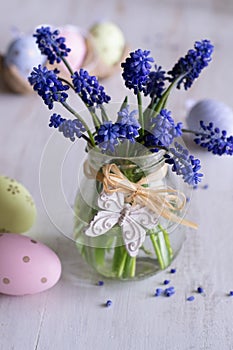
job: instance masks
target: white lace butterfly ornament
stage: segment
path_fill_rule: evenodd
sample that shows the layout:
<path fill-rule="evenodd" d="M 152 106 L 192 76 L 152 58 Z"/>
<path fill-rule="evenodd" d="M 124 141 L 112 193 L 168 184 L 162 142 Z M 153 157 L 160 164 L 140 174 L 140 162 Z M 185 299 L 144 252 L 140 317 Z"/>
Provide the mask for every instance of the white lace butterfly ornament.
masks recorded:
<path fill-rule="evenodd" d="M 98 206 L 102 209 L 95 216 L 85 231 L 85 234 L 89 236 L 94 237 L 102 235 L 109 231 L 114 225 L 118 224 L 121 228 L 125 246 L 130 256 L 135 257 L 138 253 L 139 249 L 145 240 L 146 230 L 154 228 L 158 221 L 158 216 L 147 208 L 137 205 L 133 206 L 127 203 L 124 203 L 124 194 L 120 192 L 114 192 L 108 195 L 106 192 L 102 192 L 98 199 Z"/>

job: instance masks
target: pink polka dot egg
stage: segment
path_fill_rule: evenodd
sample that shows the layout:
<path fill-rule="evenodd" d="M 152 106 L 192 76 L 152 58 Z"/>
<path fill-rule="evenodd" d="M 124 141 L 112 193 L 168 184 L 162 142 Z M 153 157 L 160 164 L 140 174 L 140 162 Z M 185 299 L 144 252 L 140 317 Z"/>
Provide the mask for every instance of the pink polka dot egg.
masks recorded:
<path fill-rule="evenodd" d="M 11 233 L 0 233 L 0 293 L 17 296 L 42 292 L 54 286 L 59 280 L 61 273 L 61 263 L 55 252 L 45 245 L 29 237 Z"/>

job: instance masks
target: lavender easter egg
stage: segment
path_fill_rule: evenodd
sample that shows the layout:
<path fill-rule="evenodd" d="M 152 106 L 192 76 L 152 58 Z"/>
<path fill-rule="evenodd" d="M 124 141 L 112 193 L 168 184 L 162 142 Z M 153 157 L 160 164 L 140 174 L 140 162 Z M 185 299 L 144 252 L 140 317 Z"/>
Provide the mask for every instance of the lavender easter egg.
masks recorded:
<path fill-rule="evenodd" d="M 0 233 L 0 293 L 17 296 L 42 292 L 54 286 L 59 280 L 61 273 L 61 264 L 57 255 L 47 246 L 29 237 L 10 233 Z"/>
<path fill-rule="evenodd" d="M 209 124 L 209 122 L 213 122 L 215 127 L 217 127 L 221 130 L 227 130 L 228 135 L 233 134 L 233 112 L 231 108 L 225 104 L 223 102 L 211 99 L 204 99 L 199 101 L 191 108 L 189 112 L 186 120 L 188 128 L 194 130 L 198 130 L 200 126 L 200 122 L 201 120 L 205 122 L 205 124 Z"/>
<path fill-rule="evenodd" d="M 39 64 L 43 65 L 46 61 L 46 56 L 42 55 L 40 51 L 37 46 L 35 38 L 32 35 L 28 36 L 25 35 L 13 41 L 9 46 L 5 56 L 4 62 L 7 67 L 14 66 L 16 67 L 20 75 L 26 80 L 32 70 L 34 66 L 38 66 Z"/>

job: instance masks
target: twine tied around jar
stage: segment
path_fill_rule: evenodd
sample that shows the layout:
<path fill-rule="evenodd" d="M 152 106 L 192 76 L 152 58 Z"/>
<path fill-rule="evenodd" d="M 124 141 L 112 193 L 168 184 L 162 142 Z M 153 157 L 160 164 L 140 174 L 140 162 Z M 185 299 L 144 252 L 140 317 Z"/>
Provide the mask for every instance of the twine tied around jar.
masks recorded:
<path fill-rule="evenodd" d="M 148 186 L 152 181 L 160 180 L 165 177 L 167 170 L 167 163 L 161 169 L 142 178 L 137 182 L 135 183 L 131 181 L 124 175 L 116 164 L 105 164 L 102 168 L 102 172 L 94 170 L 87 161 L 84 164 L 84 172 L 87 177 L 91 179 L 95 179 L 103 184 L 103 191 L 107 193 L 121 192 L 126 195 L 125 201 L 130 204 L 144 206 L 166 219 L 192 228 L 197 229 L 197 224 L 194 223 L 179 216 L 179 212 L 184 208 L 186 201 L 185 195 L 180 191 L 167 187 L 152 188 Z"/>

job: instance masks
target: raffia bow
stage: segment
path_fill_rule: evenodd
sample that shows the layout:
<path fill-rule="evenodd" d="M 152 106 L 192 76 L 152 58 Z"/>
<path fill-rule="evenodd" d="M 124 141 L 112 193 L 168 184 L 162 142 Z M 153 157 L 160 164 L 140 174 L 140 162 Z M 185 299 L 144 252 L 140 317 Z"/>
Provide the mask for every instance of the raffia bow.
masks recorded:
<path fill-rule="evenodd" d="M 190 221 L 184 219 L 177 214 L 184 208 L 186 201 L 185 195 L 181 192 L 168 187 L 161 187 L 157 188 L 145 187 L 150 183 L 151 179 L 155 180 L 155 178 L 160 179 L 164 177 L 166 173 L 166 165 L 158 172 L 154 173 L 142 178 L 136 183 L 130 181 L 120 170 L 116 164 L 107 164 L 102 167 L 102 173 L 96 171 L 86 163 L 84 165 L 84 171 L 87 177 L 94 178 L 103 183 L 103 191 L 107 193 L 120 192 L 126 194 L 126 202 L 133 204 L 131 205 L 139 204 L 140 206 L 144 206 L 166 219 L 189 227 L 197 229 L 197 225 Z"/>

